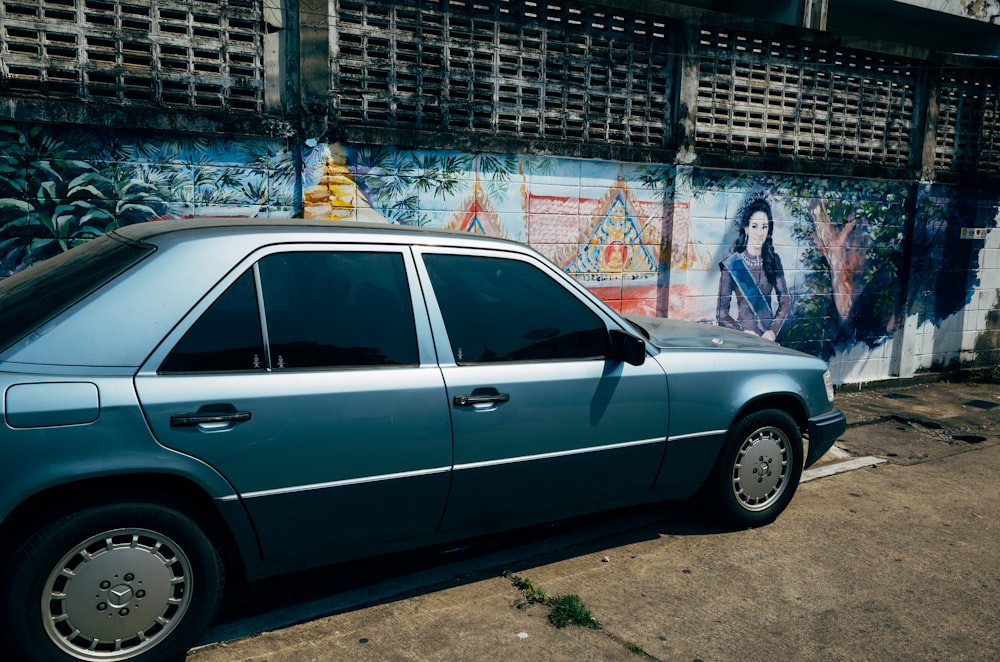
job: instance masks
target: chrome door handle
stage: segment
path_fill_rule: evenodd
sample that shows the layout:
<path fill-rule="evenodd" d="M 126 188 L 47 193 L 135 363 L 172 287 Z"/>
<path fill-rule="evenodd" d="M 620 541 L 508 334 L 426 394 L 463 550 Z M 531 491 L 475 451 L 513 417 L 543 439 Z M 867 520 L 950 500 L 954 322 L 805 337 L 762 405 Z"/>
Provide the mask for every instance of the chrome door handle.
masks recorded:
<path fill-rule="evenodd" d="M 503 393 L 494 393 L 486 394 L 475 393 L 468 395 L 454 395 L 453 402 L 455 406 L 472 406 L 484 404 L 491 404 L 508 402 L 510 398 L 509 394 Z"/>
<path fill-rule="evenodd" d="M 217 423 L 233 423 L 247 421 L 251 419 L 251 412 L 247 411 L 233 411 L 235 412 L 215 413 L 190 413 L 171 415 L 169 424 L 173 427 L 183 427 Z"/>

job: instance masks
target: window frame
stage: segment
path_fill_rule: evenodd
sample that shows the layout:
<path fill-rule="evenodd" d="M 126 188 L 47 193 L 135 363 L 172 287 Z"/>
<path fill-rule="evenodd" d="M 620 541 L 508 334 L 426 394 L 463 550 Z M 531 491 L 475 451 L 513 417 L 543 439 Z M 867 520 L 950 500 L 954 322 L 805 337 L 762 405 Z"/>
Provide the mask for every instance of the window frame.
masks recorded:
<path fill-rule="evenodd" d="M 514 365 L 530 363 L 551 363 L 605 360 L 611 359 L 610 330 L 622 328 L 612 312 L 599 302 L 595 302 L 588 294 L 584 287 L 550 263 L 527 254 L 511 251 L 449 247 L 415 246 L 413 250 L 416 264 L 424 291 L 439 363 L 442 368 L 451 367 L 469 368 Z M 523 262 L 547 275 L 569 295 L 574 298 L 594 315 L 604 326 L 609 337 L 608 354 L 601 358 L 557 358 L 488 362 L 460 362 L 456 360 L 446 324 L 424 260 L 424 255 L 438 255 L 442 254 L 473 257 L 497 258 Z"/>
<path fill-rule="evenodd" d="M 301 243 L 280 243 L 260 247 L 239 261 L 227 274 L 208 290 L 163 339 L 139 371 L 139 375 L 154 375 L 161 378 L 223 375 L 236 375 L 283 374 L 299 372 L 335 372 L 369 370 L 413 369 L 437 364 L 430 326 L 419 275 L 409 246 L 396 244 L 379 245 L 364 243 L 326 243 L 305 242 Z M 271 349 L 258 264 L 263 258 L 278 254 L 304 252 L 379 252 L 400 254 L 402 260 L 413 317 L 418 364 L 390 365 L 297 367 L 277 369 L 272 364 Z M 183 337 L 236 281 L 248 271 L 252 270 L 257 300 L 258 321 L 261 326 L 264 345 L 264 366 L 262 370 L 222 371 L 160 372 L 160 367 Z"/>
<path fill-rule="evenodd" d="M 364 249 L 347 251 L 343 250 L 318 251 L 314 250 L 298 250 L 274 252 L 262 257 L 254 262 L 253 268 L 257 285 L 258 301 L 258 309 L 265 342 L 266 363 L 270 372 L 329 371 L 376 369 L 389 368 L 411 368 L 419 366 L 419 346 L 413 308 L 411 280 L 407 276 L 405 259 L 401 253 L 394 251 Z M 404 299 L 410 303 L 409 310 L 411 314 L 414 362 L 398 363 L 346 364 L 286 366 L 280 352 L 275 359 L 275 348 L 274 333 L 278 326 L 279 312 L 281 308 L 278 298 L 268 292 L 269 287 L 278 290 L 277 283 L 268 282 L 270 276 L 261 273 L 263 263 L 272 258 L 283 255 L 307 255 L 311 258 L 321 253 L 342 255 L 350 253 L 370 255 L 375 254 L 399 256 L 398 265 L 402 267 L 403 283 L 405 290 L 393 292 L 403 304 Z M 365 281 L 358 279 L 360 285 Z M 353 294 L 358 298 L 358 291 Z"/>

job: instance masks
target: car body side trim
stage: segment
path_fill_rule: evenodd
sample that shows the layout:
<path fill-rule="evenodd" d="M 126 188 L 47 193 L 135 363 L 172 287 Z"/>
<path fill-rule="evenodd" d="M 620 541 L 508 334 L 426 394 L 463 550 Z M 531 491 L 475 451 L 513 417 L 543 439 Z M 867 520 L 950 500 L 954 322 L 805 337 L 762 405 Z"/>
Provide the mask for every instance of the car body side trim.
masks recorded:
<path fill-rule="evenodd" d="M 728 433 L 728 429 L 721 429 L 719 430 L 715 430 L 684 434 L 669 437 L 667 442 L 693 438 L 714 436 Z"/>
<path fill-rule="evenodd" d="M 450 471 L 453 467 L 440 467 L 428 469 L 390 474 L 364 477 L 323 483 L 249 492 L 241 496 L 246 499 L 332 488 L 376 482 L 438 474 Z M 564 451 L 464 464 L 454 466 L 454 470 L 461 470 L 495 466 L 596 452 L 619 449 L 665 442 L 664 438 L 649 439 Z M 238 499 L 236 494 L 219 499 L 225 501 Z"/>
<path fill-rule="evenodd" d="M 419 477 L 450 472 L 451 467 L 441 467 L 373 476 L 369 476 L 322 483 L 248 492 L 241 496 L 246 499 L 287 494 L 347 486 L 400 479 Z"/>
<path fill-rule="evenodd" d="M 562 457 L 599 452 L 660 443 L 664 442 L 666 438 L 659 437 L 655 438 L 598 446 L 526 456 L 499 459 L 455 465 L 454 470 L 462 470 L 496 466 Z"/>

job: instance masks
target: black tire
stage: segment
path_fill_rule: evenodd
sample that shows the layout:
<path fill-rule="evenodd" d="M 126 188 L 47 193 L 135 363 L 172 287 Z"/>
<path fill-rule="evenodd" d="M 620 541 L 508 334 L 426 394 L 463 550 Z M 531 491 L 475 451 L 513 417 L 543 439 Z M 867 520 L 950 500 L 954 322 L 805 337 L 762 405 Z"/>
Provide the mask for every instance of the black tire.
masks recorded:
<path fill-rule="evenodd" d="M 756 527 L 772 522 L 786 507 L 796 491 L 803 468 L 803 446 L 801 433 L 793 418 L 783 411 L 771 409 L 751 413 L 738 420 L 730 429 L 707 485 L 705 495 L 713 512 L 724 524 L 735 527 Z"/>
<path fill-rule="evenodd" d="M 181 660 L 215 615 L 223 590 L 224 570 L 219 554 L 197 525 L 177 510 L 154 504 L 131 503 L 88 508 L 54 520 L 41 527 L 20 546 L 3 575 L 3 649 L 14 656 L 6 659 L 57 661 L 131 660 L 144 662 Z"/>

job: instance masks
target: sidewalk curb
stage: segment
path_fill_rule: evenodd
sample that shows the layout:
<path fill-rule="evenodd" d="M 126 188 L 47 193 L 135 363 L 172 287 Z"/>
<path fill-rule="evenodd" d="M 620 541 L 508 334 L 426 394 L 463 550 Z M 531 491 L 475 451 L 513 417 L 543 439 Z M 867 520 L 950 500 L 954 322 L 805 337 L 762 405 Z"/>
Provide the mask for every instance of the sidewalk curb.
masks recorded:
<path fill-rule="evenodd" d="M 800 483 L 808 482 L 817 479 L 868 467 L 873 467 L 888 461 L 885 459 L 872 456 L 867 456 L 825 465 L 804 471 L 801 476 Z"/>

